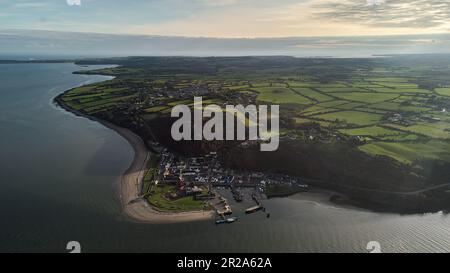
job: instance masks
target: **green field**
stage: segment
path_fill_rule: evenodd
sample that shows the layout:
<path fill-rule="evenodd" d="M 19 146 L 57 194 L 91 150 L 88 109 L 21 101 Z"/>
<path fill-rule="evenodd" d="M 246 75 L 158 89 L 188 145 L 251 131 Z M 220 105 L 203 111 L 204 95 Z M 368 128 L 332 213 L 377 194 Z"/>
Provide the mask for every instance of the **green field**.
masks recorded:
<path fill-rule="evenodd" d="M 450 96 L 450 88 L 436 88 L 435 90 L 437 94 L 444 96 Z"/>
<path fill-rule="evenodd" d="M 370 127 L 366 127 L 351 129 L 344 129 L 338 130 L 342 133 L 351 136 L 374 136 L 378 137 L 383 136 L 391 136 L 403 134 L 399 131 L 393 130 L 377 126 L 372 126 Z"/>
<path fill-rule="evenodd" d="M 153 185 L 154 187 L 153 179 L 154 181 L 154 177 L 157 171 L 157 168 L 158 162 L 160 158 L 159 156 L 151 156 L 150 160 L 148 162 L 148 169 L 145 174 L 143 180 L 143 187 L 142 191 L 144 195 L 145 194 L 149 193 L 152 188 Z"/>
<path fill-rule="evenodd" d="M 350 101 L 369 103 L 374 103 L 386 101 L 394 99 L 399 96 L 396 94 L 374 93 L 364 93 L 352 92 L 348 93 L 337 93 L 332 95 L 338 98 Z"/>
<path fill-rule="evenodd" d="M 76 110 L 82 111 L 88 114 L 93 114 L 116 108 L 121 103 L 131 101 L 137 97 L 137 95 L 130 92 L 127 88 L 121 87 L 112 87 L 106 83 L 101 83 L 98 85 L 91 85 L 75 88 L 65 94 L 62 99 L 66 105 Z"/>
<path fill-rule="evenodd" d="M 361 92 L 369 92 L 368 90 L 360 88 L 350 87 L 320 87 L 316 89 L 326 93 L 336 93 Z"/>
<path fill-rule="evenodd" d="M 406 164 L 410 164 L 419 159 L 440 159 L 445 161 L 450 162 L 450 143 L 435 141 L 431 141 L 426 143 L 400 143 L 378 142 L 367 144 L 359 147 L 360 150 L 375 156 L 387 156 Z"/>
<path fill-rule="evenodd" d="M 312 101 L 307 98 L 292 91 L 291 89 L 282 87 L 261 87 L 253 90 L 257 91 L 259 93 L 258 98 L 259 101 L 265 102 L 273 104 L 285 104 L 290 103 L 297 104 L 301 104 L 308 105 Z"/>
<path fill-rule="evenodd" d="M 309 88 L 293 88 L 292 90 L 299 94 L 311 99 L 319 102 L 323 102 L 333 100 L 333 98 L 329 96 L 323 94 L 313 90 Z"/>
<path fill-rule="evenodd" d="M 377 124 L 380 120 L 382 116 L 381 115 L 362 112 L 352 111 L 343 111 L 339 112 L 329 113 L 325 114 L 313 116 L 316 118 L 325 120 L 330 121 L 334 121 L 345 122 L 349 124 L 360 125 L 368 125 Z"/>
<path fill-rule="evenodd" d="M 305 110 L 301 112 L 302 115 L 309 116 L 331 112 L 333 112 L 340 111 L 336 108 L 327 107 L 323 107 L 316 105 L 315 105 L 305 109 Z"/>
<path fill-rule="evenodd" d="M 335 100 L 331 101 L 319 103 L 312 107 L 324 108 L 328 108 L 337 107 L 346 104 L 348 104 L 348 101 L 342 100 Z"/>
<path fill-rule="evenodd" d="M 336 108 L 344 110 L 351 110 L 356 108 L 361 107 L 365 105 L 364 103 L 352 102 L 348 103 L 342 104 L 340 105 L 338 105 L 334 108 Z"/>
<path fill-rule="evenodd" d="M 159 185 L 154 188 L 154 193 L 148 197 L 148 202 L 160 211 L 173 212 L 201 211 L 202 210 L 209 209 L 209 206 L 204 203 L 203 201 L 197 201 L 192 198 L 194 197 L 185 197 L 175 200 L 171 201 L 164 197 L 164 194 L 171 192 L 176 190 L 174 186 L 164 185 Z"/>
<path fill-rule="evenodd" d="M 420 123 L 413 125 L 409 126 L 405 126 L 389 124 L 387 126 L 409 132 L 426 136 L 433 138 L 440 139 L 450 139 L 450 124 L 440 122 L 442 123 Z"/>
<path fill-rule="evenodd" d="M 401 66 L 388 62 L 384 63 L 384 59 L 364 60 L 314 60 L 297 58 L 291 61 L 302 63 L 292 67 L 285 58 L 269 65 L 254 65 L 261 60 L 253 59 L 251 64 L 244 61 L 215 58 L 210 60 L 192 59 L 187 65 L 185 59 L 179 62 L 180 68 L 160 60 L 151 65 L 137 62 L 136 67 L 123 66 L 102 70 L 105 74 L 118 76 L 113 80 L 72 89 L 63 96 L 64 103 L 70 107 L 88 114 L 96 114 L 109 117 L 114 114 L 120 117 L 124 115 L 118 108 L 134 105 L 135 112 L 145 121 L 150 123 L 156 116 L 169 115 L 172 107 L 181 104 L 185 104 L 193 108 L 193 96 L 188 95 L 191 89 L 215 90 L 203 98 L 203 106 L 214 103 L 222 106 L 226 104 L 279 104 L 282 121 L 281 131 L 288 135 L 297 136 L 317 134 L 326 142 L 355 140 L 354 136 L 360 136 L 366 141 L 354 144 L 354 148 L 370 155 L 384 155 L 403 163 L 412 163 L 415 157 L 423 156 L 427 158 L 447 158 L 438 149 L 432 148 L 424 153 L 424 147 L 446 147 L 436 144 L 450 140 L 450 116 L 446 109 L 450 109 L 450 77 L 444 73 L 450 73 L 450 66 L 436 66 L 432 69 L 439 69 L 440 73 L 430 74 L 428 70 L 434 66 L 433 62 L 423 65 L 406 63 Z M 340 137 L 331 141 L 332 136 Z M 224 62 L 218 65 L 214 62 Z"/>
<path fill-rule="evenodd" d="M 378 137 L 379 140 L 390 142 L 407 142 L 416 141 L 420 139 L 420 138 L 418 135 L 410 134 L 405 133 L 407 134 L 398 135 L 394 135 Z"/>
<path fill-rule="evenodd" d="M 384 83 L 404 83 L 408 82 L 408 79 L 404 78 L 394 77 L 380 77 L 378 78 L 368 78 L 364 80 L 371 82 Z"/>

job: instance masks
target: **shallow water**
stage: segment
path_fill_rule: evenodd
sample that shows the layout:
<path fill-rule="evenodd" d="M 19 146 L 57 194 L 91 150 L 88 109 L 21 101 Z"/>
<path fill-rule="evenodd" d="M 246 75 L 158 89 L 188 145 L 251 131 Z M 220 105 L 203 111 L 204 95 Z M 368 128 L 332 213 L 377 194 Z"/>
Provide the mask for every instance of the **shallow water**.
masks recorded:
<path fill-rule="evenodd" d="M 394 214 L 382 214 L 348 208 L 338 208 L 328 203 L 322 195 L 309 194 L 264 201 L 272 217 L 268 220 L 261 212 L 247 216 L 242 212 L 248 204 L 234 204 L 239 221 L 231 225 L 214 226 L 213 221 L 164 225 L 135 224 L 122 215 L 117 193 L 118 178 L 127 169 L 133 158 L 133 151 L 130 145 L 116 133 L 95 122 L 69 114 L 52 103 L 53 98 L 65 90 L 82 84 L 109 79 L 102 76 L 74 75 L 73 71 L 87 69 L 71 64 L 18 64 L 0 66 L 0 252 L 64 252 L 68 241 L 78 240 L 86 252 L 246 252 L 365 252 L 368 241 L 379 241 L 386 252 L 441 252 L 450 250 L 450 217 L 441 213 L 422 215 L 402 216 Z"/>

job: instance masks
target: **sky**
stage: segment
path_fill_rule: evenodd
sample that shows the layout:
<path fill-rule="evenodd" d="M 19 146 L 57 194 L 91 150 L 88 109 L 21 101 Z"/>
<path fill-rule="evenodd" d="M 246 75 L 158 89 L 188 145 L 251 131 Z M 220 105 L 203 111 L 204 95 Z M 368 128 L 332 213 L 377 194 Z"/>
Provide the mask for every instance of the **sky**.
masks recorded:
<path fill-rule="evenodd" d="M 450 53 L 450 0 L 35 0 L 0 0 L 0 55 L 13 55 L 34 56 L 38 54 L 63 55 L 127 56 L 132 55 L 193 55 L 197 56 L 226 55 L 348 56 L 355 57 L 387 54 Z"/>
<path fill-rule="evenodd" d="M 340 36 L 399 35 L 450 33 L 450 1 L 439 0 L 232 0 L 56 0 L 0 0 L 0 29 L 34 29 L 73 32 L 89 32 L 115 34 L 180 36 L 230 38 Z"/>

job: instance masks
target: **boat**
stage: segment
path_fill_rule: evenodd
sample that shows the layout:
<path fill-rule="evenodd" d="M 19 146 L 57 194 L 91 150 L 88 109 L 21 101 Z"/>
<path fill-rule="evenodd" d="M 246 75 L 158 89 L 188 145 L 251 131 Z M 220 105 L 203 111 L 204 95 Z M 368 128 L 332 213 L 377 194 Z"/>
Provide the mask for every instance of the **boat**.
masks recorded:
<path fill-rule="evenodd" d="M 237 217 L 232 217 L 224 219 L 216 220 L 215 224 L 216 222 L 216 226 L 218 224 L 225 224 L 225 223 L 229 224 L 233 223 L 237 221 Z"/>
<path fill-rule="evenodd" d="M 217 214 L 222 216 L 225 215 L 230 215 L 232 214 L 232 210 L 230 206 L 229 205 L 225 205 L 224 208 L 225 209 L 221 211 L 217 210 L 216 209 Z"/>
<path fill-rule="evenodd" d="M 231 193 L 232 191 L 233 197 L 236 200 L 234 201 L 241 202 L 243 201 L 243 197 L 240 191 L 236 189 L 232 188 Z"/>
<path fill-rule="evenodd" d="M 256 206 L 246 209 L 246 214 L 250 214 L 264 209 L 264 207 L 259 205 L 257 206 Z"/>
<path fill-rule="evenodd" d="M 233 194 L 233 198 L 234 198 L 236 202 L 242 202 L 243 200 L 242 194 L 239 192 L 234 192 Z"/>

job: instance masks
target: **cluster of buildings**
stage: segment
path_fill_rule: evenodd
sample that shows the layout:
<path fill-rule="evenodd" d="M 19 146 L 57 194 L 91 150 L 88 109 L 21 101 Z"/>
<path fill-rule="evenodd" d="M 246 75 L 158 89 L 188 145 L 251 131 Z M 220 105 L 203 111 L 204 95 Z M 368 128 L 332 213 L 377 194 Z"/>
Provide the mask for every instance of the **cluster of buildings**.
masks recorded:
<path fill-rule="evenodd" d="M 152 91 L 150 92 L 146 92 L 147 94 L 150 93 L 153 97 L 181 99 L 191 98 L 195 96 L 204 96 L 209 94 L 214 91 L 216 91 L 215 88 L 212 88 L 207 85 L 189 85 L 181 87 L 177 87 L 177 82 L 166 82 L 163 87 L 154 87 L 146 91 Z"/>
<path fill-rule="evenodd" d="M 399 113 L 394 113 L 392 114 L 391 114 L 385 119 L 389 122 L 405 126 L 408 126 L 412 124 L 405 118 L 403 114 Z"/>
<path fill-rule="evenodd" d="M 308 123 L 301 124 L 296 126 L 296 130 L 293 136 L 289 133 L 284 136 L 280 137 L 281 141 L 285 140 L 287 141 L 291 141 L 300 139 L 309 142 L 314 142 L 329 143 L 346 139 L 333 128 L 323 127 L 317 122 L 312 122 Z"/>
<path fill-rule="evenodd" d="M 161 153 L 161 158 L 157 167 L 157 171 L 154 179 L 158 181 L 158 184 L 168 184 L 177 186 L 178 196 L 193 196 L 198 199 L 212 199 L 216 196 L 212 192 L 212 188 L 230 188 L 236 201 L 240 201 L 241 196 L 237 188 L 256 188 L 262 193 L 268 185 L 274 185 L 278 184 L 293 185 L 308 187 L 301 178 L 287 175 L 277 174 L 267 174 L 262 172 L 248 171 L 237 171 L 224 168 L 218 159 L 217 152 L 212 152 L 203 156 L 191 157 L 180 157 L 166 150 Z"/>
<path fill-rule="evenodd" d="M 221 96 L 226 96 L 227 100 L 235 101 L 238 103 L 242 103 L 252 101 L 256 98 L 256 94 L 246 94 L 238 92 L 222 92 L 227 88 L 220 84 L 209 84 L 205 83 L 199 84 L 189 83 L 174 81 L 168 81 L 162 84 L 152 84 L 152 82 L 116 82 L 111 88 L 123 88 L 127 90 L 133 90 L 133 94 L 137 94 L 136 98 L 127 102 L 123 106 L 124 108 L 133 109 L 143 109 L 164 104 L 167 99 L 180 100 L 192 99 L 194 97 L 201 97 L 210 95 L 215 93 Z"/>

